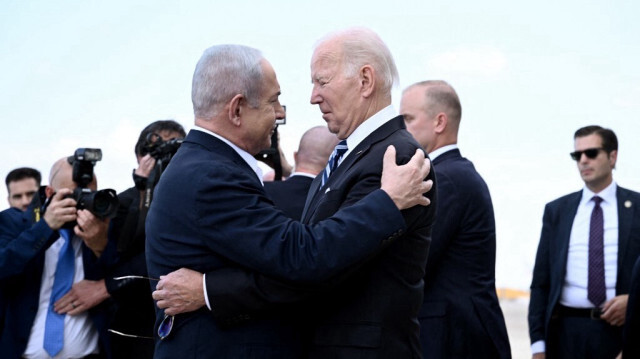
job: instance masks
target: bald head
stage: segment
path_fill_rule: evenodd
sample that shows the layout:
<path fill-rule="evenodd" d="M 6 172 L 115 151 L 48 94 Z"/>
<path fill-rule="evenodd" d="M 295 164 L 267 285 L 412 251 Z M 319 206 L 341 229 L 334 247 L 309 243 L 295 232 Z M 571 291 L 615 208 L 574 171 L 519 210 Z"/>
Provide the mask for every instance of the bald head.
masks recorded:
<path fill-rule="evenodd" d="M 316 175 L 322 171 L 326 165 L 329 157 L 338 142 L 338 137 L 334 134 L 330 132 L 326 126 L 316 126 L 306 131 L 301 138 L 298 150 L 294 155 L 295 159 L 295 171 L 308 173 Z"/>
<path fill-rule="evenodd" d="M 50 196 L 54 192 L 56 192 L 63 188 L 75 189 L 77 185 L 73 180 L 73 167 L 68 161 L 67 157 L 63 157 L 55 162 L 50 171 L 48 191 L 47 195 Z M 97 190 L 97 181 L 94 174 L 93 181 L 88 186 L 91 190 Z"/>
<path fill-rule="evenodd" d="M 461 119 L 461 105 L 457 94 L 451 85 L 442 80 L 432 80 L 415 83 L 404 90 L 400 108 L 400 113 L 404 115 L 408 130 L 428 152 L 447 145 L 457 143 L 457 136 Z"/>

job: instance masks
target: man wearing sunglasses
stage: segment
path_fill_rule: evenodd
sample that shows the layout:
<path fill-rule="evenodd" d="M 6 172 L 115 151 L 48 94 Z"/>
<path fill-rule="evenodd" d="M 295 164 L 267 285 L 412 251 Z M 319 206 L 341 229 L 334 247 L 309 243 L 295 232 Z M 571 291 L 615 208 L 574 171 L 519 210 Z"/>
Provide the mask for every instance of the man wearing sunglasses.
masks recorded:
<path fill-rule="evenodd" d="M 616 164 L 618 149 L 617 138 L 613 131 L 597 126 L 587 126 L 576 131 L 574 137 L 575 150 L 570 155 L 577 163 L 578 170 L 585 186 L 582 190 L 562 197 L 546 205 L 543 220 L 543 226 L 532 279 L 529 312 L 529 328 L 532 345 L 533 358 L 615 358 L 620 351 L 632 269 L 635 261 L 640 253 L 640 211 L 635 209 L 640 203 L 640 194 L 620 187 L 613 180 L 612 172 Z"/>

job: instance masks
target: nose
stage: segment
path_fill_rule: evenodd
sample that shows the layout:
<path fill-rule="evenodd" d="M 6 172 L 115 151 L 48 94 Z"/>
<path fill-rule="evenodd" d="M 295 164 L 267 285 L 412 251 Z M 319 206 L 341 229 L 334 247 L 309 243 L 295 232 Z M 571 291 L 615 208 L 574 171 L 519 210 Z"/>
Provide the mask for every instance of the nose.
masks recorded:
<path fill-rule="evenodd" d="M 312 105 L 319 104 L 321 101 L 322 103 L 322 98 L 319 94 L 319 91 L 317 85 L 314 85 L 312 91 L 311 95 L 310 102 Z"/>
<path fill-rule="evenodd" d="M 286 115 L 286 113 L 284 108 L 278 101 L 278 104 L 276 108 L 276 119 L 284 119 Z"/>

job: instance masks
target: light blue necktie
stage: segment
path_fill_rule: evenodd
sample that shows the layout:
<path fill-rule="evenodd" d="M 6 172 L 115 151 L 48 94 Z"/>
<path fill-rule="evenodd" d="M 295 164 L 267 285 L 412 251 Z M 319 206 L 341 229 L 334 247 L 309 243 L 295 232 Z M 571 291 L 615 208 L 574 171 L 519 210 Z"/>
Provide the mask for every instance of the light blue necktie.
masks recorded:
<path fill-rule="evenodd" d="M 336 146 L 330 157 L 326 167 L 325 168 L 322 175 L 322 180 L 320 188 L 324 187 L 324 186 L 332 172 L 335 170 L 338 165 L 339 160 L 348 149 L 346 140 L 341 140 Z"/>
<path fill-rule="evenodd" d="M 65 314 L 59 314 L 54 311 L 54 303 L 70 290 L 73 283 L 75 268 L 75 255 L 71 239 L 73 238 L 71 230 L 66 229 L 62 229 L 58 232 L 66 240 L 60 251 L 57 265 L 55 273 L 51 296 L 45 324 L 43 347 L 48 354 L 53 357 L 59 353 L 62 349 L 64 344 L 64 326 Z"/>

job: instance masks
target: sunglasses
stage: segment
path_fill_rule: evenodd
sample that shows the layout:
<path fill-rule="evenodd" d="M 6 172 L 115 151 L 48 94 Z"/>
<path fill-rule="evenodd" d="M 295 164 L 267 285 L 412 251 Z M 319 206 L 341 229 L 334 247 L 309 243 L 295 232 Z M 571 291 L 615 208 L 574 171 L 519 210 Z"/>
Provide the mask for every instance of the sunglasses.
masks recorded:
<path fill-rule="evenodd" d="M 580 161 L 581 158 L 583 153 L 590 159 L 593 159 L 597 157 L 600 150 L 603 150 L 603 148 L 591 148 L 582 151 L 578 151 L 572 152 L 570 154 L 571 158 L 576 161 Z"/>
<path fill-rule="evenodd" d="M 170 335 L 174 322 L 174 316 L 165 314 L 163 319 L 158 328 L 157 333 L 161 341 Z M 143 279 L 155 281 L 159 281 L 159 279 L 142 276 L 134 275 L 127 275 L 129 276 L 116 277 L 112 279 L 117 280 L 140 279 Z M 155 339 L 152 337 L 135 335 L 123 333 L 112 329 L 108 329 L 109 332 L 122 336 L 127 337 L 134 338 L 151 339 Z"/>

